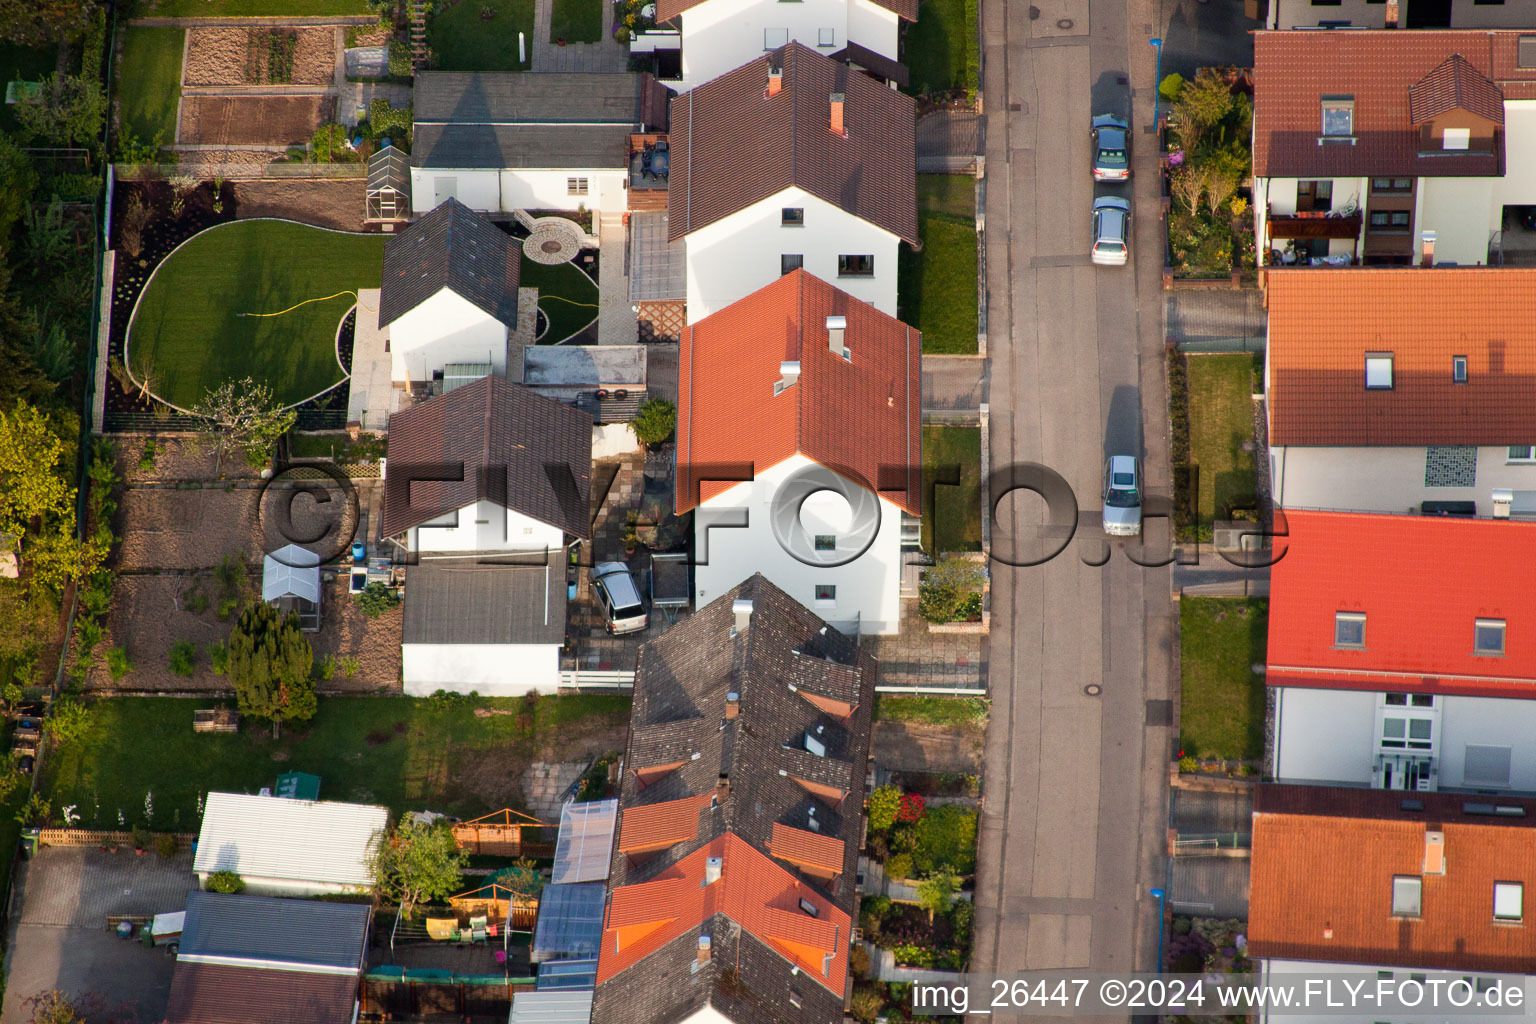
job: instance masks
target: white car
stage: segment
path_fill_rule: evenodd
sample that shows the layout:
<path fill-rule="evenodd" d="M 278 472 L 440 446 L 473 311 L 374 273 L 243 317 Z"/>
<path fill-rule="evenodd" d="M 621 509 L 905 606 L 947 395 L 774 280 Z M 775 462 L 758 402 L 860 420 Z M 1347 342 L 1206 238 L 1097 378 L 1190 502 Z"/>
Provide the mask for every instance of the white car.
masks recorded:
<path fill-rule="evenodd" d="M 638 588 L 626 565 L 619 562 L 600 562 L 592 570 L 592 581 L 597 600 L 604 613 L 608 632 L 616 635 L 642 631 L 648 626 L 648 614 L 644 608 Z"/>
<path fill-rule="evenodd" d="M 1105 467 L 1102 516 L 1104 533 L 1113 536 L 1136 536 L 1141 532 L 1142 514 L 1139 461 L 1135 457 L 1122 455 L 1109 457 Z"/>
<path fill-rule="evenodd" d="M 1093 203 L 1093 244 L 1090 257 L 1094 264 L 1116 266 L 1125 265 L 1128 261 L 1128 245 L 1130 201 L 1116 197 L 1101 197 Z"/>

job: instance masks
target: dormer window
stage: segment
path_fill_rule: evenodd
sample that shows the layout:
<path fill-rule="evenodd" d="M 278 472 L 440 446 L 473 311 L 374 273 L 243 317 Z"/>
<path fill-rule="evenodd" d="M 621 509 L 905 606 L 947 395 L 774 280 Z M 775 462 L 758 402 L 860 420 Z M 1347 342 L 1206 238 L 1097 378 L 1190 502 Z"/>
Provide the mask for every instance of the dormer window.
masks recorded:
<path fill-rule="evenodd" d="M 1349 138 L 1353 136 L 1353 111 L 1354 101 L 1352 96 L 1323 96 L 1321 100 L 1321 135 L 1326 138 Z"/>
<path fill-rule="evenodd" d="M 1442 140 L 1442 149 L 1449 151 L 1464 151 L 1469 149 L 1471 132 L 1469 128 L 1448 128 L 1443 129 Z"/>

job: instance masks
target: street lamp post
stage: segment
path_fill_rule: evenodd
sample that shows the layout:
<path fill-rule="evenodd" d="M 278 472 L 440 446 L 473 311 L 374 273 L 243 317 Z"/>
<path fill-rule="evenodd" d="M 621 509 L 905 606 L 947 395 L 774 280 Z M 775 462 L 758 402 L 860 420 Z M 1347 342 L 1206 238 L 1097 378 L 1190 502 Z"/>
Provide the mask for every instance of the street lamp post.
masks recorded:
<path fill-rule="evenodd" d="M 1156 68 L 1154 82 L 1154 133 L 1157 129 L 1160 111 L 1161 58 L 1163 41 L 1160 37 L 1149 39 L 1150 44 L 1156 49 Z"/>
<path fill-rule="evenodd" d="M 1163 957 L 1164 905 L 1165 893 L 1162 888 L 1152 888 L 1149 894 L 1158 900 L 1158 919 L 1157 974 L 1163 973 Z"/>

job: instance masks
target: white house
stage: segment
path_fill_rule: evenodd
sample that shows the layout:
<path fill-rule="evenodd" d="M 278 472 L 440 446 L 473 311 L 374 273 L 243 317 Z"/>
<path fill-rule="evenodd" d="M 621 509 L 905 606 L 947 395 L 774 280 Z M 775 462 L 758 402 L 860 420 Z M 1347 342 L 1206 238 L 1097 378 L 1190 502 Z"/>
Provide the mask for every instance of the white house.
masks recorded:
<path fill-rule="evenodd" d="M 801 269 L 687 328 L 682 340 L 677 457 L 677 511 L 695 510 L 695 602 L 700 608 L 757 571 L 842 632 L 895 633 L 900 622 L 901 519 L 921 515 L 920 333 Z"/>
<path fill-rule="evenodd" d="M 1491 2 L 1487 0 L 1398 0 L 1391 6 L 1383 0 L 1268 0 L 1268 10 L 1264 27 L 1270 29 L 1346 28 L 1459 29 L 1525 28 L 1536 27 L 1536 15 L 1528 4 L 1517 2 Z"/>
<path fill-rule="evenodd" d="M 1381 31 L 1255 33 L 1253 144 L 1253 205 L 1260 259 L 1266 264 L 1330 260 L 1332 264 L 1452 263 L 1465 266 L 1525 259 L 1536 245 L 1519 223 L 1518 208 L 1536 203 L 1536 176 L 1529 172 L 1536 158 L 1536 36 L 1512 31 Z"/>
<path fill-rule="evenodd" d="M 918 245 L 915 164 L 915 109 L 912 100 L 797 43 L 791 43 L 683 94 L 673 102 L 668 240 L 686 239 L 687 320 L 693 324 L 758 290 L 785 273 L 801 268 L 891 316 L 896 316 L 898 250 L 903 242 Z"/>
<path fill-rule="evenodd" d="M 384 483 L 382 535 L 394 540 L 407 563 L 402 652 L 405 693 L 424 695 L 443 689 L 504 695 L 555 691 L 559 681 L 559 653 L 566 632 L 566 539 L 589 537 L 592 416 L 491 375 L 414 406 L 390 419 L 390 460 Z"/>
<path fill-rule="evenodd" d="M 1536 332 L 1529 311 L 1536 306 L 1536 268 L 1384 268 L 1320 270 L 1293 268 L 1269 272 L 1266 381 L 1271 491 L 1276 504 L 1289 508 L 1325 508 L 1362 511 L 1536 516 L 1536 390 L 1529 385 L 1536 372 Z"/>
<path fill-rule="evenodd" d="M 1334 1002 L 1325 1006 L 1316 993 L 1304 1019 L 1332 1024 L 1391 1024 L 1444 1019 L 1530 1019 L 1536 936 L 1524 926 L 1527 890 L 1536 898 L 1536 801 L 1508 799 L 1485 803 L 1433 792 L 1409 800 L 1392 793 L 1307 786 L 1261 785 L 1254 794 L 1247 955 L 1258 961 L 1258 980 L 1300 989 L 1306 978 L 1333 983 Z M 1453 1008 L 1495 988 L 1518 990 L 1524 1004 L 1512 1012 Z M 1292 1010 L 1257 1016 L 1263 1023 L 1302 1019 Z M 1403 995 L 1403 1006 L 1383 1005 L 1374 998 L 1379 993 Z M 1373 998 L 1349 999 L 1345 979 L 1359 991 L 1362 982 Z M 1449 1000 L 1444 996 L 1449 985 L 1462 986 Z"/>
<path fill-rule="evenodd" d="M 1536 610 L 1510 574 L 1536 557 L 1536 523 L 1414 515 L 1376 515 L 1288 511 L 1276 515 L 1284 554 L 1272 568 L 1266 682 L 1273 694 L 1273 774 L 1279 781 L 1347 784 L 1399 790 L 1536 793 L 1536 629 Z"/>
<path fill-rule="evenodd" d="M 632 132 L 665 131 L 668 90 L 648 74 L 422 72 L 415 78 L 411 186 L 413 208 L 419 215 L 453 197 L 481 212 L 551 209 L 621 212 L 626 209 Z"/>
<path fill-rule="evenodd" d="M 449 366 L 466 365 L 504 376 L 507 370 L 509 332 L 516 330 L 521 245 L 484 216 L 456 200 L 448 200 L 386 242 L 378 314 L 379 327 L 388 329 L 392 379 L 398 387 L 442 377 Z"/>
<path fill-rule="evenodd" d="M 211 873 L 230 870 L 244 879 L 247 892 L 257 895 L 304 897 L 366 890 L 372 886 L 371 852 L 377 838 L 387 826 L 388 810 L 381 806 L 217 792 L 208 793 L 193 866 L 201 887 L 205 887 Z"/>
<path fill-rule="evenodd" d="M 773 0 L 660 0 L 656 6 L 657 30 L 638 34 L 631 42 L 632 53 L 677 50 L 675 55 L 661 54 L 680 69 L 677 81 L 666 80 L 680 90 L 692 88 L 730 71 L 746 60 L 794 41 L 815 49 L 817 53 L 857 66 L 895 85 L 908 85 L 908 70 L 899 62 L 900 21 L 915 22 L 918 10 L 915 0 L 811 0 L 791 4 Z"/>

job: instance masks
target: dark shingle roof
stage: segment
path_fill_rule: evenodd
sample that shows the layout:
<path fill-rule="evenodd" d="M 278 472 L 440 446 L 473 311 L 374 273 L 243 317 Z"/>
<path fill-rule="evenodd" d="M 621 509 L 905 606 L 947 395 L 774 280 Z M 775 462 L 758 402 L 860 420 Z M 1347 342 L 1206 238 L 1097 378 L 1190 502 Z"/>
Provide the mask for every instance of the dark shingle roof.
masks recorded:
<path fill-rule="evenodd" d="M 449 199 L 390 239 L 385 246 L 379 314 L 380 327 L 388 325 L 446 287 L 509 327 L 516 325 L 521 252 L 518 243 L 487 218 L 454 199 Z"/>
<path fill-rule="evenodd" d="M 852 64 L 870 71 L 900 86 L 909 85 L 910 75 L 908 68 L 900 62 L 854 42 L 849 41 L 845 48 L 831 54 L 830 59 L 844 63 Z"/>
<path fill-rule="evenodd" d="M 674 241 L 794 185 L 911 243 L 917 244 L 914 100 L 798 43 L 791 43 L 694 89 L 673 101 L 669 195 L 669 239 Z M 846 137 L 831 132 L 830 96 L 843 95 Z M 766 95 L 769 66 L 782 67 L 782 86 L 777 96 Z"/>
<path fill-rule="evenodd" d="M 168 1024 L 351 1024 L 357 1000 L 358 986 L 357 976 L 248 968 L 181 961 L 176 964 L 164 1021 Z"/>
<path fill-rule="evenodd" d="M 429 168 L 529 167 L 582 169 L 626 166 L 628 158 L 627 136 L 645 126 L 665 131 L 667 90 L 648 74 L 594 74 L 582 73 L 498 74 L 427 72 L 417 75 L 414 93 L 415 127 L 412 150 L 412 165 Z"/>
<path fill-rule="evenodd" d="M 389 428 L 390 459 L 385 484 L 381 535 L 393 538 L 429 520 L 485 498 L 580 538 L 590 535 L 591 415 L 492 375 L 463 386 L 392 416 Z"/>
<path fill-rule="evenodd" d="M 1475 68 L 1460 54 L 1453 54 L 1409 89 L 1410 121 L 1417 126 L 1453 109 L 1464 110 L 1498 124 L 1504 124 L 1504 100 L 1502 92 L 1485 74 Z"/>
<path fill-rule="evenodd" d="M 479 564 L 470 557 L 461 562 L 424 563 L 408 567 L 405 608 L 403 615 L 403 642 L 409 644 L 508 644 L 560 644 L 564 638 L 566 618 L 566 589 L 564 561 L 558 552 L 550 555 L 546 564 Z"/>
<path fill-rule="evenodd" d="M 361 969 L 371 911 L 367 905 L 193 891 L 189 893 L 179 955 L 183 960 L 209 957 L 357 971 Z"/>

